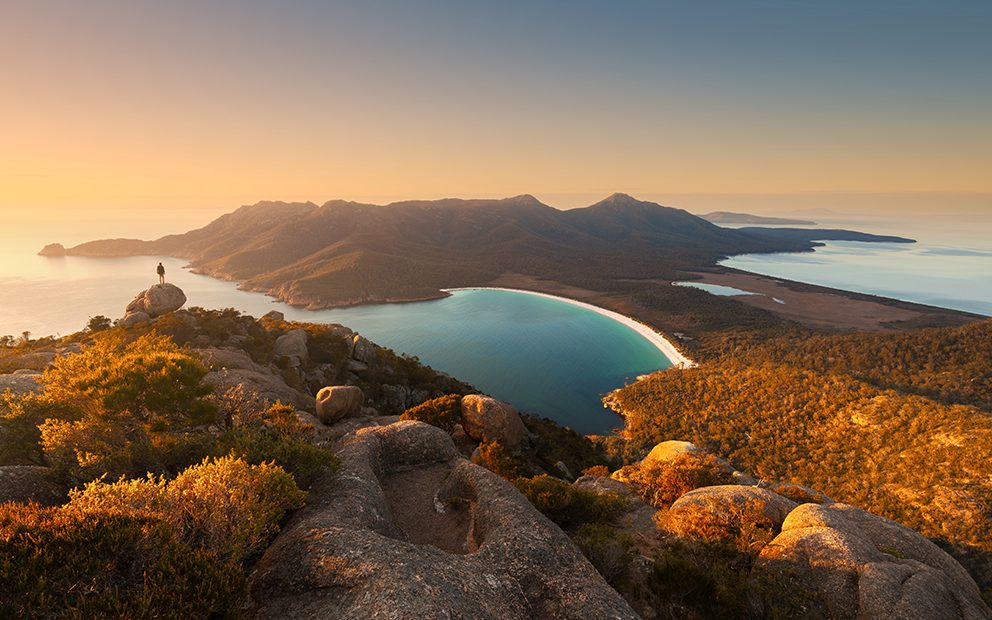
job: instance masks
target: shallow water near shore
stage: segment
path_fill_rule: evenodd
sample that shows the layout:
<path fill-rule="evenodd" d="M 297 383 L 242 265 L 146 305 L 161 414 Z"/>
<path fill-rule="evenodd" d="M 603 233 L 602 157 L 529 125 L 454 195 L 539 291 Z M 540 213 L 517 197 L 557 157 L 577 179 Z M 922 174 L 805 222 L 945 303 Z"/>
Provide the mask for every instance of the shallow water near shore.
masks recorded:
<path fill-rule="evenodd" d="M 652 344 L 630 328 L 593 311 L 556 300 L 511 291 L 461 290 L 442 300 L 313 311 L 290 307 L 262 294 L 238 290 L 235 284 L 184 271 L 184 260 L 164 257 L 139 257 L 104 259 L 79 257 L 47 258 L 28 255 L 22 257 L 23 275 L 0 274 L 0 289 L 6 293 L 0 308 L 0 334 L 19 334 L 27 329 L 37 336 L 52 334 L 64 335 L 82 330 L 90 316 L 103 315 L 116 319 L 136 293 L 158 281 L 153 269 L 160 259 L 166 267 L 169 281 L 184 289 L 189 305 L 215 309 L 231 307 L 255 316 L 278 309 L 290 320 L 344 324 L 389 349 L 419 357 L 422 362 L 458 378 L 525 411 L 548 417 L 581 433 L 605 434 L 622 425 L 619 417 L 603 408 L 600 399 L 604 394 L 635 379 L 637 375 L 670 366 L 671 362 Z"/>

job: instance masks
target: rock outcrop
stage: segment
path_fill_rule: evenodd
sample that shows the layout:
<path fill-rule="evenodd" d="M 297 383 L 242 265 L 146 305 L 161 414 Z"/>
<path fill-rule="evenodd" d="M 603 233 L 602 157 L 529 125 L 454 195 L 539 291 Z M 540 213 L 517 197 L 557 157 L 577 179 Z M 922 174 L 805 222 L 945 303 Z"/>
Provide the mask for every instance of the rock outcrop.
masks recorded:
<path fill-rule="evenodd" d="M 19 373 L 0 375 L 0 394 L 8 390 L 15 395 L 20 396 L 32 393 L 36 393 L 40 391 L 40 387 L 37 381 L 38 374 Z"/>
<path fill-rule="evenodd" d="M 377 359 L 378 355 L 375 345 L 370 341 L 359 334 L 355 334 L 349 347 L 351 357 L 356 360 L 366 364 L 372 364 Z"/>
<path fill-rule="evenodd" d="M 346 417 L 354 417 L 360 413 L 365 399 L 361 389 L 356 386 L 329 386 L 321 389 L 316 396 L 316 410 L 318 419 L 325 424 L 332 424 Z"/>
<path fill-rule="evenodd" d="M 8 502 L 36 502 L 44 506 L 54 506 L 64 502 L 68 491 L 67 487 L 56 478 L 48 467 L 23 465 L 0 466 L 0 504 Z"/>
<path fill-rule="evenodd" d="M 505 447 L 512 449 L 519 446 L 525 434 L 525 428 L 516 409 L 508 404 L 486 396 L 476 395 L 467 395 L 462 399 L 461 406 L 462 425 L 466 434 L 471 438 L 477 441 L 497 441 Z"/>
<path fill-rule="evenodd" d="M 461 458 L 445 431 L 419 422 L 408 421 L 360 429 L 341 440 L 342 472 L 318 482 L 311 491 L 310 503 L 295 516 L 262 557 L 249 586 L 258 618 L 488 618 L 506 620 L 530 618 L 636 618 L 634 612 L 591 566 L 565 534 L 542 515 L 505 480 Z"/>
<path fill-rule="evenodd" d="M 57 355 L 54 351 L 38 351 L 17 355 L 4 359 L 3 363 L 5 367 L 20 370 L 43 371 L 55 361 Z"/>
<path fill-rule="evenodd" d="M 306 411 L 314 411 L 313 397 L 288 385 L 283 377 L 274 369 L 255 363 L 243 350 L 222 348 L 205 348 L 196 350 L 210 371 L 204 378 L 205 382 L 213 386 L 219 394 L 241 386 L 256 393 L 268 403 L 273 404 L 278 401 L 292 405 L 298 409 Z"/>
<path fill-rule="evenodd" d="M 60 243 L 53 243 L 44 246 L 42 250 L 38 253 L 40 256 L 51 257 L 65 257 L 67 252 L 65 247 Z"/>
<path fill-rule="evenodd" d="M 124 320 L 131 314 L 144 313 L 151 318 L 155 318 L 179 309 L 186 303 L 187 299 L 183 291 L 178 287 L 172 284 L 157 284 L 138 294 L 132 302 L 126 308 Z"/>
<path fill-rule="evenodd" d="M 784 566 L 793 571 L 820 596 L 829 615 L 836 618 L 899 618 L 927 620 L 956 619 L 980 620 L 992 617 L 992 612 L 984 602 L 974 581 L 957 562 L 933 543 L 910 529 L 881 517 L 845 504 L 836 503 L 826 505 L 802 504 L 785 518 L 780 534 L 761 550 L 756 570 L 768 570 Z"/>
<path fill-rule="evenodd" d="M 283 334 L 276 339 L 274 346 L 274 352 L 276 356 L 285 358 L 289 361 L 291 366 L 300 366 L 308 356 L 308 347 L 307 349 L 308 336 L 306 331 L 302 329 L 294 329 Z"/>

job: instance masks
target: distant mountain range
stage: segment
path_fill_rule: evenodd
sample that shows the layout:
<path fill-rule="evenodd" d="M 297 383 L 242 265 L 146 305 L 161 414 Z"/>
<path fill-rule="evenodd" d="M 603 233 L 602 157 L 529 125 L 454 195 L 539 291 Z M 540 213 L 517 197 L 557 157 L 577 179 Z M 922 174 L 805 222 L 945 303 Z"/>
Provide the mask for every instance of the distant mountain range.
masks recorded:
<path fill-rule="evenodd" d="M 687 212 L 636 199 L 624 194 L 616 194 L 588 207 L 562 211 L 546 205 L 529 195 L 490 200 L 452 199 L 396 202 L 385 206 L 335 200 L 319 206 L 313 203 L 260 202 L 223 216 L 201 229 L 152 241 L 116 239 L 89 242 L 66 250 L 69 255 L 112 257 L 140 255 L 167 255 L 189 259 L 197 272 L 240 282 L 243 288 L 266 292 L 290 303 L 313 308 L 441 297 L 443 288 L 486 284 L 503 274 L 517 273 L 575 283 L 604 285 L 621 278 L 674 278 L 680 270 L 702 267 L 732 254 L 812 250 L 815 240 L 849 238 L 850 231 L 783 230 L 755 228 L 740 230 L 722 228 Z M 861 240 L 894 240 L 863 234 Z"/>
<path fill-rule="evenodd" d="M 811 226 L 816 225 L 816 222 L 808 220 L 762 216 L 744 213 L 718 211 L 701 215 L 700 217 L 710 222 L 717 224 L 737 224 L 760 225 L 782 225 Z"/>

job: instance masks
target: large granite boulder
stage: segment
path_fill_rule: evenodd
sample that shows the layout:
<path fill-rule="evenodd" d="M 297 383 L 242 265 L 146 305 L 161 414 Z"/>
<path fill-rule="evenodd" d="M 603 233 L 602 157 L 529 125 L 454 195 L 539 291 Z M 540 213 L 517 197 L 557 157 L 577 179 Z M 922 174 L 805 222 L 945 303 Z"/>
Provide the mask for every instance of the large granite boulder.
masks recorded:
<path fill-rule="evenodd" d="M 735 485 L 731 484 L 703 487 L 688 492 L 677 499 L 670 507 L 669 514 L 675 516 L 681 513 L 704 513 L 717 520 L 731 522 L 744 516 L 757 517 L 776 528 L 780 526 L 789 514 L 797 507 L 796 503 L 780 495 L 759 487 Z"/>
<path fill-rule="evenodd" d="M 669 462 L 684 455 L 697 455 L 701 456 L 706 454 L 706 452 L 691 442 L 674 440 L 670 440 L 656 444 L 649 453 L 641 460 L 641 464 L 646 464 L 656 462 L 662 463 Z"/>
<path fill-rule="evenodd" d="M 128 312 L 126 315 L 117 321 L 117 325 L 123 327 L 129 327 L 145 323 L 151 320 L 150 315 L 144 312 Z"/>
<path fill-rule="evenodd" d="M 351 358 L 367 364 L 373 364 L 378 357 L 376 346 L 369 340 L 358 334 L 354 334 L 349 347 Z"/>
<path fill-rule="evenodd" d="M 892 618 L 930 620 L 953 619 L 986 619 L 992 617 L 992 610 L 983 602 L 976 584 L 960 564 L 930 541 L 906 527 L 851 506 L 835 503 L 826 505 L 804 504 L 792 511 L 784 521 L 781 532 L 761 551 L 755 570 L 779 570 L 784 568 L 797 575 L 820 596 L 828 616 L 836 618 Z"/>
<path fill-rule="evenodd" d="M 614 619 L 637 618 L 633 611 L 593 568 L 564 533 L 540 513 L 508 482 L 462 458 L 445 431 L 419 422 L 405 421 L 385 426 L 362 428 L 341 439 L 341 472 L 318 481 L 311 490 L 308 506 L 299 511 L 262 557 L 249 584 L 257 618 L 416 619 L 428 618 L 519 619 Z"/>
<path fill-rule="evenodd" d="M 497 441 L 507 448 L 515 448 L 521 443 L 526 431 L 518 412 L 510 405 L 487 396 L 475 395 L 467 395 L 461 401 L 461 420 L 464 431 L 471 438 L 477 441 Z"/>
<path fill-rule="evenodd" d="M 167 283 L 155 285 L 137 295 L 133 301 L 127 306 L 125 313 L 125 320 L 128 314 L 139 313 L 146 313 L 150 318 L 155 318 L 179 309 L 186 303 L 187 299 L 183 291 L 178 287 L 172 284 Z"/>
<path fill-rule="evenodd" d="M 361 413 L 364 402 L 364 393 L 356 386 L 329 386 L 321 389 L 316 396 L 316 408 L 318 420 L 326 424 L 331 424 L 347 417 L 353 417 Z"/>
<path fill-rule="evenodd" d="M 276 356 L 287 358 L 293 366 L 299 366 L 308 356 L 308 347 L 307 349 L 308 336 L 306 331 L 302 329 L 294 329 L 283 334 L 276 339 L 274 346 L 274 352 Z"/>
<path fill-rule="evenodd" d="M 49 468 L 40 466 L 11 465 L 9 466 L 0 466 L 0 504 L 8 502 L 36 502 L 44 506 L 54 506 L 64 502 L 69 488 L 55 477 Z"/>
<path fill-rule="evenodd" d="M 29 374 L 18 372 L 17 373 L 0 375 L 0 394 L 10 390 L 14 395 L 19 396 L 40 392 L 40 387 L 37 380 L 39 374 Z"/>

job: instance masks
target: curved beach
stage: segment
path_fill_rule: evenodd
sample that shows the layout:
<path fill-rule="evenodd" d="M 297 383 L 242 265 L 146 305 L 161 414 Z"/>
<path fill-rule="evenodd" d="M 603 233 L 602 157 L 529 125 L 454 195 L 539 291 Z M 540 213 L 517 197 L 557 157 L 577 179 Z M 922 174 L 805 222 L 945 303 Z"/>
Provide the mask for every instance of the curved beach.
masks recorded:
<path fill-rule="evenodd" d="M 689 368 L 695 367 L 697 364 L 683 354 L 664 336 L 649 326 L 625 315 L 588 303 L 573 299 L 530 290 L 499 287 L 463 287 L 459 288 L 443 289 L 444 292 L 452 292 L 466 290 L 488 290 L 514 292 L 552 299 L 590 310 L 624 325 L 630 328 L 650 342 L 666 357 L 671 361 L 674 367 Z"/>

